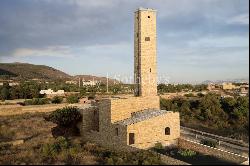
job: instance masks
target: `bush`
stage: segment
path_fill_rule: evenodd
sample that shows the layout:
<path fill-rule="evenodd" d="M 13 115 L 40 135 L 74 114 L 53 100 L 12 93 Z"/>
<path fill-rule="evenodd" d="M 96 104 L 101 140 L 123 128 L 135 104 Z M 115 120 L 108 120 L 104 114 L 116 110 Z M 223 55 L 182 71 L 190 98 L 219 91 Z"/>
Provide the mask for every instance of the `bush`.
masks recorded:
<path fill-rule="evenodd" d="M 165 149 L 161 143 L 156 143 L 154 147 L 153 146 L 153 150 L 159 153 L 164 153 Z"/>
<path fill-rule="evenodd" d="M 206 96 L 202 93 L 198 93 L 197 96 L 199 97 L 203 97 Z"/>
<path fill-rule="evenodd" d="M 77 108 L 78 107 L 65 107 L 61 109 L 58 109 L 50 114 L 49 116 L 45 117 L 46 120 L 55 123 L 60 126 L 67 127 L 72 127 L 76 125 L 81 119 L 82 117 L 80 113 Z"/>
<path fill-rule="evenodd" d="M 40 105 L 49 104 L 50 102 L 50 100 L 46 98 L 34 98 L 30 100 L 26 100 L 24 101 L 24 105 Z"/>
<path fill-rule="evenodd" d="M 72 95 L 67 97 L 67 102 L 71 104 L 78 103 L 79 102 L 79 98 L 75 95 Z"/>
<path fill-rule="evenodd" d="M 206 146 L 214 147 L 214 149 L 217 145 L 217 142 L 215 141 L 203 139 L 202 141 L 201 139 L 201 144 L 208 145 Z"/>
<path fill-rule="evenodd" d="M 62 103 L 63 99 L 62 97 L 56 96 L 52 98 L 51 102 L 54 104 L 58 104 Z"/>
<path fill-rule="evenodd" d="M 95 98 L 95 94 L 92 94 L 88 96 L 88 100 L 94 100 Z"/>
<path fill-rule="evenodd" d="M 163 145 L 160 143 L 156 143 L 154 147 L 156 149 L 164 149 Z"/>
<path fill-rule="evenodd" d="M 60 152 L 65 149 L 68 149 L 69 147 L 69 143 L 67 139 L 63 137 L 58 137 L 55 141 L 54 143 L 44 144 L 46 145 L 42 146 L 41 152 L 43 157 L 54 157 Z"/>
<path fill-rule="evenodd" d="M 182 150 L 184 149 L 180 149 L 178 152 L 178 154 L 182 156 L 183 157 L 192 157 L 196 155 L 197 153 L 194 151 L 187 149 Z"/>
<path fill-rule="evenodd" d="M 186 97 L 194 97 L 194 94 L 190 93 L 188 94 L 183 95 Z"/>
<path fill-rule="evenodd" d="M 151 152 L 147 151 L 135 151 L 137 152 L 125 153 L 126 152 L 120 153 L 111 153 L 111 155 L 110 156 L 105 158 L 105 164 L 108 165 L 145 165 L 157 165 L 162 164 L 160 156 Z"/>

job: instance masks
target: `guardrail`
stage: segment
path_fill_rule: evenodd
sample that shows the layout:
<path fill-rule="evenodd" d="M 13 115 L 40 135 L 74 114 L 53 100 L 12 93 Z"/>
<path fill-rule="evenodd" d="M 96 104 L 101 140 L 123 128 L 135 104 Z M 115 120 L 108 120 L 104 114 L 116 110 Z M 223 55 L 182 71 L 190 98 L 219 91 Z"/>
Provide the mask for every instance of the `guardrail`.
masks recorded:
<path fill-rule="evenodd" d="M 243 140 L 239 140 L 227 137 L 225 137 L 209 133 L 201 131 L 186 127 L 182 126 L 181 125 L 181 130 L 184 131 L 188 132 L 188 131 L 192 133 L 196 133 L 202 135 L 207 136 L 211 138 L 217 139 L 225 142 L 228 142 L 242 146 L 247 147 L 249 148 L 249 144 L 243 142 Z"/>
<path fill-rule="evenodd" d="M 239 140 L 223 137 L 208 133 L 199 131 L 192 129 L 191 130 L 186 128 L 181 127 L 181 137 L 186 138 L 195 142 L 199 143 L 203 140 L 207 140 L 216 142 L 217 143 L 217 147 L 220 149 L 231 152 L 247 157 L 249 156 L 249 146 L 245 145 L 246 146 L 240 145 L 239 144 Z M 194 132 L 189 132 L 191 131 L 196 131 Z M 237 142 L 236 144 L 233 142 Z"/>

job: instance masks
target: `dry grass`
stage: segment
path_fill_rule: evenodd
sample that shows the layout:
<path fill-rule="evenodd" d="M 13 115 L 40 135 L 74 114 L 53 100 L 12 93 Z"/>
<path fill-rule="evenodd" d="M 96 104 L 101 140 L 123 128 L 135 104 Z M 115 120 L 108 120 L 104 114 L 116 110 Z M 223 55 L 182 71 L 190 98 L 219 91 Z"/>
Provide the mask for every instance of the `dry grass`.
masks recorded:
<path fill-rule="evenodd" d="M 75 155 L 72 158 L 71 153 L 66 151 L 58 154 L 56 159 L 48 159 L 41 154 L 41 148 L 45 145 L 55 141 L 55 140 L 52 136 L 51 132 L 51 128 L 55 127 L 56 125 L 50 122 L 44 120 L 43 115 L 44 117 L 45 113 L 37 113 L 35 114 L 28 114 L 18 115 L 12 116 L 0 117 L 0 143 L 7 141 L 12 141 L 16 140 L 21 139 L 25 140 L 25 143 L 17 146 L 13 146 L 0 144 L 0 164 L 65 164 L 69 163 L 82 164 L 97 164 L 97 160 L 96 157 L 87 152 L 82 151 L 71 152 Z"/>

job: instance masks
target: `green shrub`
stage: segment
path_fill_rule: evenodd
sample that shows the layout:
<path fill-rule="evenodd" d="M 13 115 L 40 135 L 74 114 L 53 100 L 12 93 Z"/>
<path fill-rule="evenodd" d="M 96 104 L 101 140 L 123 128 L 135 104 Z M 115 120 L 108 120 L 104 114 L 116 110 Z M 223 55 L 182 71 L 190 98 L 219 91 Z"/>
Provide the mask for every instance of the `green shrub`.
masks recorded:
<path fill-rule="evenodd" d="M 183 95 L 186 97 L 194 97 L 194 94 L 190 93 L 188 94 Z"/>
<path fill-rule="evenodd" d="M 24 105 L 40 105 L 49 104 L 50 102 L 50 100 L 46 98 L 32 98 L 34 99 L 26 100 L 24 101 Z"/>
<path fill-rule="evenodd" d="M 74 126 L 80 121 L 82 116 L 81 115 L 77 108 L 78 107 L 65 107 L 61 109 L 58 109 L 50 114 L 49 116 L 45 117 L 45 119 L 52 122 L 58 124 L 56 125 L 67 127 Z"/>
<path fill-rule="evenodd" d="M 154 147 L 156 149 L 164 149 L 163 145 L 160 143 L 156 143 Z"/>
<path fill-rule="evenodd" d="M 184 149 L 180 149 L 178 152 L 178 154 L 182 156 L 183 157 L 191 157 L 196 156 L 197 153 L 194 151 L 187 149 L 182 150 Z"/>
<path fill-rule="evenodd" d="M 215 141 L 204 139 L 202 141 L 201 139 L 201 144 L 207 145 L 208 146 L 216 148 L 214 147 L 216 147 L 218 143 Z"/>
<path fill-rule="evenodd" d="M 198 93 L 197 96 L 199 97 L 203 97 L 206 96 L 202 93 Z"/>
<path fill-rule="evenodd" d="M 56 142 L 46 144 L 43 146 L 42 147 L 41 152 L 43 157 L 47 157 L 49 158 L 54 157 L 60 152 L 63 150 L 68 149 L 69 147 L 69 143 L 67 139 L 63 137 L 59 137 L 54 141 Z"/>
<path fill-rule="evenodd" d="M 3 141 L 7 140 L 5 141 L 9 140 L 12 140 L 15 135 L 15 132 L 11 130 L 7 127 L 0 126 L 0 141 L 5 140 Z"/>
<path fill-rule="evenodd" d="M 66 100 L 67 100 L 67 102 L 71 104 L 78 103 L 79 101 L 79 100 L 78 96 L 74 95 L 70 95 L 72 96 L 68 96 Z"/>
<path fill-rule="evenodd" d="M 88 96 L 88 100 L 94 100 L 95 98 L 95 94 L 91 94 Z"/>
<path fill-rule="evenodd" d="M 51 102 L 54 104 L 58 104 L 62 103 L 63 99 L 62 97 L 56 96 L 52 98 Z"/>

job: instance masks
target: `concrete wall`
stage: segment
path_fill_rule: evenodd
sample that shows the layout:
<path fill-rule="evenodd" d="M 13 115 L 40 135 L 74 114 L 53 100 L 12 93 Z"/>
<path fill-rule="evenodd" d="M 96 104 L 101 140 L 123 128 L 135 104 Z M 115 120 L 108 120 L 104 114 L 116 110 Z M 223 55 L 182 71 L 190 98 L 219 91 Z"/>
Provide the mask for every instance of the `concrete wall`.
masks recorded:
<path fill-rule="evenodd" d="M 176 113 L 170 112 L 168 113 L 160 116 L 154 117 L 148 120 L 133 124 L 128 126 L 128 128 L 127 132 L 130 133 L 135 133 L 135 143 L 133 146 L 138 148 L 145 149 L 152 147 L 156 144 L 154 143 L 160 142 L 165 146 L 167 146 L 173 144 L 177 144 L 177 141 L 180 136 L 180 124 L 179 113 Z M 166 126 L 170 128 L 170 135 L 165 135 L 165 130 Z M 129 139 L 127 136 L 127 141 L 128 143 Z"/>
<path fill-rule="evenodd" d="M 181 148 L 193 150 L 201 153 L 206 154 L 217 157 L 222 159 L 227 160 L 232 162 L 241 163 L 249 159 L 247 158 L 242 156 L 229 152 L 215 148 L 210 147 L 199 143 L 194 142 L 184 139 L 180 138 L 179 141 L 179 147 Z"/>

